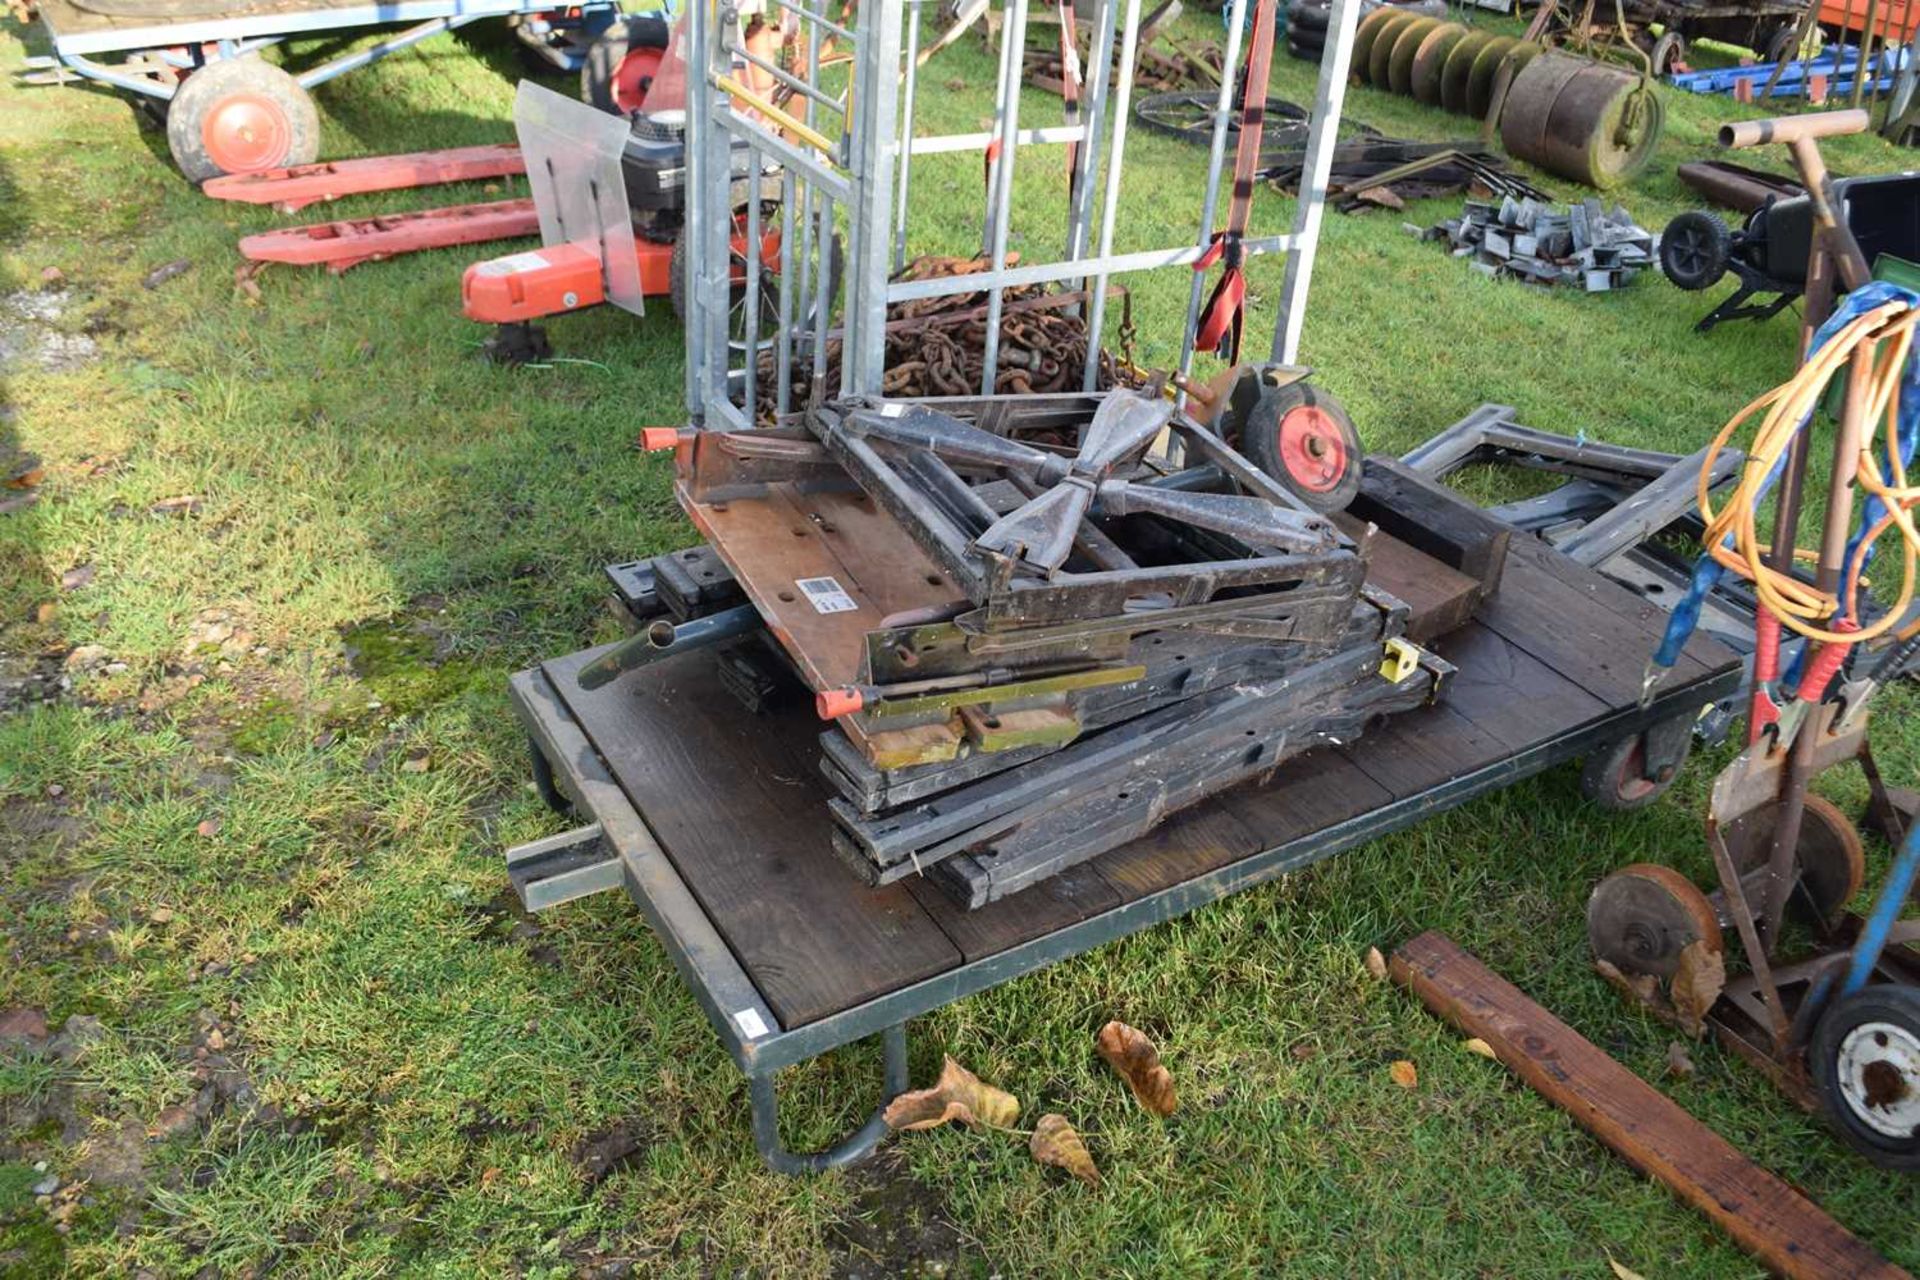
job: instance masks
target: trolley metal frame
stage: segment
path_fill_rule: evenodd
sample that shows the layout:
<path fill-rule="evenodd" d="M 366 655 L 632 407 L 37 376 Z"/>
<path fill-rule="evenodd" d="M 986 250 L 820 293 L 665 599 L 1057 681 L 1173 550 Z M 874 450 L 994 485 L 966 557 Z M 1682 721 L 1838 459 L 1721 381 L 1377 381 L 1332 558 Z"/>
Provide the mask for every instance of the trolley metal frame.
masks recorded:
<path fill-rule="evenodd" d="M 515 29 L 522 39 L 566 71 L 580 68 L 584 46 L 621 16 L 620 0 L 586 0 L 576 18 L 559 21 L 550 0 L 411 0 L 273 9 L 235 16 L 138 19 L 99 27 L 83 20 L 81 10 L 57 0 L 42 0 L 37 9 L 54 54 L 26 60 L 28 74 L 58 82 L 80 77 L 161 102 L 171 100 L 180 76 L 208 63 L 243 57 L 300 36 L 402 24 L 410 25 L 366 48 L 351 50 L 293 76 L 306 91 L 438 35 L 490 17 L 530 18 Z M 567 32 L 575 33 L 567 45 L 553 46 L 550 37 Z M 98 55 L 126 55 L 110 63 Z"/>
<path fill-rule="evenodd" d="M 1091 23 L 1092 55 L 1078 124 L 1027 128 L 1019 117 L 1030 0 L 1005 0 L 991 130 L 940 136 L 915 135 L 922 11 L 936 0 L 861 6 L 851 29 L 806 4 L 783 0 L 774 6 L 800 23 L 808 55 L 804 69 L 778 69 L 755 58 L 741 45 L 739 9 L 728 0 L 696 4 L 689 25 L 689 143 L 692 306 L 687 332 L 687 405 L 693 425 L 724 430 L 748 428 L 758 416 L 755 370 L 770 346 L 775 369 L 775 418 L 796 411 L 796 381 L 809 389 L 824 381 L 834 285 L 828 244 L 844 224 L 848 245 L 840 385 L 820 393 L 878 395 L 883 387 L 886 309 L 897 302 L 979 292 L 988 294 L 982 394 L 994 393 L 1005 290 L 1030 285 L 1089 282 L 1087 391 L 1097 378 L 1109 279 L 1124 272 L 1198 265 L 1214 241 L 1235 81 L 1227 76 L 1217 96 L 1201 217 L 1192 244 L 1124 251 L 1114 246 L 1138 44 L 1142 0 L 1100 0 Z M 1289 365 L 1297 356 L 1360 3 L 1335 0 L 1310 123 L 1307 170 L 1290 232 L 1244 241 L 1243 253 L 1289 255 L 1270 356 Z M 981 151 L 990 157 L 983 234 L 984 271 L 901 282 L 890 276 L 906 260 L 906 218 L 915 156 Z M 1022 147 L 1076 145 L 1063 258 L 1008 264 L 1013 177 Z M 751 171 L 781 172 L 778 316 L 770 337 L 761 336 L 761 255 L 733 260 L 729 155 L 744 146 Z M 745 91 L 734 70 L 749 61 L 769 73 L 792 95 L 784 111 Z M 821 79 L 820 46 L 829 39 L 851 49 L 851 79 L 843 95 Z M 1179 354 L 1178 373 L 1191 373 L 1205 279 L 1195 271 Z M 1238 66 L 1250 0 L 1231 0 L 1225 64 Z M 762 244 L 761 201 L 746 207 L 745 244 Z M 729 306 L 744 282 L 744 335 L 729 337 Z"/>

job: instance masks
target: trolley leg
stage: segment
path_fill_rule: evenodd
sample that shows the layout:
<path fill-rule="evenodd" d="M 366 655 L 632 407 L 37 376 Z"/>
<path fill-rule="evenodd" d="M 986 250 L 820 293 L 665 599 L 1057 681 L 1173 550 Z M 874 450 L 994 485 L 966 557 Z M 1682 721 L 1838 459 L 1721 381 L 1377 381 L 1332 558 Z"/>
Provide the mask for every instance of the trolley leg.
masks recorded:
<path fill-rule="evenodd" d="M 852 1165 L 870 1157 L 888 1130 L 883 1117 L 885 1106 L 908 1088 L 906 1025 L 901 1022 L 882 1031 L 885 1061 L 884 1097 L 862 1128 L 829 1150 L 811 1153 L 796 1153 L 785 1150 L 779 1134 L 776 1088 L 772 1074 L 749 1076 L 749 1084 L 754 1142 L 771 1169 L 785 1175 L 816 1173 Z"/>

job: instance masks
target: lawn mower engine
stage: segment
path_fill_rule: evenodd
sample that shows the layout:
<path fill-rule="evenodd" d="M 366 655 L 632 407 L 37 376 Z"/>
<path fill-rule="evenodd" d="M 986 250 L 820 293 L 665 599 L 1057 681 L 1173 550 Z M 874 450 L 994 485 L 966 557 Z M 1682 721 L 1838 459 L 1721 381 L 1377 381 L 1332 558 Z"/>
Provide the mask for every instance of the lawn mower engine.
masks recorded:
<path fill-rule="evenodd" d="M 1730 229 L 1717 214 L 1698 210 L 1681 213 L 1669 222 L 1660 239 L 1659 258 L 1663 273 L 1675 286 L 1691 292 L 1712 288 L 1731 270 L 1740 286 L 1695 325 L 1698 332 L 1708 332 L 1723 320 L 1772 317 L 1804 292 L 1816 221 L 1809 196 L 1788 198 L 1772 197 L 1749 214 L 1740 230 Z M 1901 173 L 1837 180 L 1832 184 L 1834 200 L 1877 277 L 1894 278 L 1904 264 L 1920 263 L 1920 173 Z M 1748 303 L 1757 293 L 1777 295 L 1765 303 Z"/>

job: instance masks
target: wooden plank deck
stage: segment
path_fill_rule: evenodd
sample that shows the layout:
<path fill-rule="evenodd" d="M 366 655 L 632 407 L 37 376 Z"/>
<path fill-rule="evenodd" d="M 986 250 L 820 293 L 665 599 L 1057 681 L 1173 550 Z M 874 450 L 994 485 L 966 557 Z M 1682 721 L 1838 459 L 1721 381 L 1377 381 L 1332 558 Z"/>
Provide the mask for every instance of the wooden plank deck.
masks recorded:
<path fill-rule="evenodd" d="M 1666 616 L 1634 594 L 1529 538 L 1516 538 L 1501 590 L 1475 621 L 1434 643 L 1460 670 L 1438 706 L 1399 716 L 1347 749 L 1317 751 L 1290 764 L 1264 785 L 1241 787 L 1180 813 L 1152 833 L 1033 889 L 972 912 L 956 910 L 935 887 L 910 879 L 877 891 L 862 885 L 828 848 L 825 783 L 816 769 L 818 722 L 807 705 L 751 718 L 720 688 L 710 656 L 698 652 L 643 668 L 593 693 L 577 688 L 578 655 L 544 664 L 550 680 L 787 1031 L 1016 946 L 1496 763 L 1634 706 L 1642 666 L 1655 645 Z M 1705 638 L 1694 641 L 1664 688 L 1698 684 L 1738 665 L 1735 655 Z"/>

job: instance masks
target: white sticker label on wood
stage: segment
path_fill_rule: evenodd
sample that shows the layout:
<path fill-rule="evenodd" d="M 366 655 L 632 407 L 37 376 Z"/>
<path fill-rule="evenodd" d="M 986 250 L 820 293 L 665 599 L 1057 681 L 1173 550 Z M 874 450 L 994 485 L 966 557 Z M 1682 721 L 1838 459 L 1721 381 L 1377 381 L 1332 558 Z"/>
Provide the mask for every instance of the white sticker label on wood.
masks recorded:
<path fill-rule="evenodd" d="M 764 1020 L 756 1010 L 748 1008 L 735 1012 L 734 1019 L 743 1034 L 749 1040 L 758 1038 L 767 1034 L 768 1028 Z"/>
<path fill-rule="evenodd" d="M 832 576 L 797 580 L 795 585 L 805 594 L 809 602 L 818 613 L 829 614 L 858 610 L 859 605 L 840 585 Z"/>

